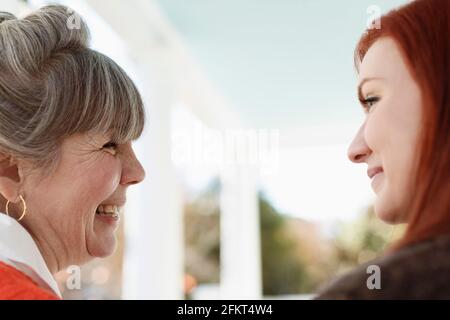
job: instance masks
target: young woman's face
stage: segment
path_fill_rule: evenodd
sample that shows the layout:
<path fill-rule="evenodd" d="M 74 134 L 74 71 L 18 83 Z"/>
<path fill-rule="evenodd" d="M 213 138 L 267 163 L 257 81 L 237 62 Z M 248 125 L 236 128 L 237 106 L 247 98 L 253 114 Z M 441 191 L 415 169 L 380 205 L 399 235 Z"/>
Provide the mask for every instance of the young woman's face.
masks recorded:
<path fill-rule="evenodd" d="M 51 248 L 61 256 L 57 257 L 65 262 L 76 263 L 82 263 L 94 257 L 103 257 L 112 253 L 116 245 L 115 232 L 118 225 L 118 218 L 114 211 L 119 210 L 124 206 L 126 199 L 126 190 L 128 186 L 140 182 L 144 179 L 145 173 L 141 165 L 135 156 L 130 142 L 116 146 L 110 143 L 107 137 L 99 135 L 76 134 L 64 140 L 61 147 L 59 161 L 54 173 L 41 180 L 39 175 L 29 175 L 25 181 L 24 193 L 29 212 L 24 222 L 39 240 L 40 244 L 46 241 L 51 243 L 44 244 Z M 110 214 L 97 212 L 100 205 L 101 211 L 110 211 Z"/>
<path fill-rule="evenodd" d="M 368 175 L 372 181 L 371 185 L 376 195 L 374 207 L 376 214 L 383 220 L 389 223 L 405 222 L 408 218 L 405 209 L 412 196 L 412 177 L 415 172 L 417 156 L 416 149 L 418 145 L 421 126 L 421 113 L 422 107 L 421 90 L 413 78 L 402 56 L 399 48 L 394 40 L 386 37 L 378 40 L 371 46 L 360 65 L 359 76 L 359 87 L 360 99 L 366 114 L 365 120 L 349 148 L 348 153 L 350 160 L 356 163 L 366 162 L 368 166 Z"/>

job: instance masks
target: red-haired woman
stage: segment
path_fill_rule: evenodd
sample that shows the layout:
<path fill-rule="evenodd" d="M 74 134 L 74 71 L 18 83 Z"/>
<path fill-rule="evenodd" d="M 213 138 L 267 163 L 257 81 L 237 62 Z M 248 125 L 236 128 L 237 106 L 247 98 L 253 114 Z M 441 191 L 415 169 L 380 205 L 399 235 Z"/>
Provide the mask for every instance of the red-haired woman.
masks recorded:
<path fill-rule="evenodd" d="M 355 59 L 359 77 L 359 98 L 366 113 L 366 118 L 349 149 L 348 156 L 354 163 L 367 163 L 368 175 L 372 180 L 372 187 L 377 196 L 374 206 L 376 215 L 388 223 L 407 223 L 406 235 L 385 256 L 364 265 L 337 280 L 319 293 L 318 299 L 450 299 L 450 293 L 450 65 L 450 0 L 417 0 L 389 13 L 381 18 L 381 28 L 368 30 L 362 37 L 356 48 Z M 370 285 L 370 277 L 376 273 L 379 278 Z M 371 265 L 377 266 L 368 270 Z"/>

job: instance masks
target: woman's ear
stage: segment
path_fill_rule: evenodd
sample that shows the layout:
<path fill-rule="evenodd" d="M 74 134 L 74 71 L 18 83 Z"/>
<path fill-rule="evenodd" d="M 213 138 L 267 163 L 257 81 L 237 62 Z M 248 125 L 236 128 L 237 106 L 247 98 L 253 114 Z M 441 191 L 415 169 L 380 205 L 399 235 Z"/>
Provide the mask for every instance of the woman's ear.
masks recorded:
<path fill-rule="evenodd" d="M 17 163 L 11 156 L 0 153 L 0 193 L 5 199 L 10 201 L 14 203 L 18 201 L 20 188 L 22 182 Z"/>

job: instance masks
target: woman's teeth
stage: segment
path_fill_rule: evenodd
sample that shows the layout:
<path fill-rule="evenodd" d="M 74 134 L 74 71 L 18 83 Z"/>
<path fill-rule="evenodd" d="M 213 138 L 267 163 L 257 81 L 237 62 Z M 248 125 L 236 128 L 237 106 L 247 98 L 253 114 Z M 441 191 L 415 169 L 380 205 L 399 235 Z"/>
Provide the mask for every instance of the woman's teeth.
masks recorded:
<path fill-rule="evenodd" d="M 104 216 L 117 217 L 119 216 L 119 207 L 115 205 L 99 205 L 96 211 L 96 214 L 100 216 Z"/>

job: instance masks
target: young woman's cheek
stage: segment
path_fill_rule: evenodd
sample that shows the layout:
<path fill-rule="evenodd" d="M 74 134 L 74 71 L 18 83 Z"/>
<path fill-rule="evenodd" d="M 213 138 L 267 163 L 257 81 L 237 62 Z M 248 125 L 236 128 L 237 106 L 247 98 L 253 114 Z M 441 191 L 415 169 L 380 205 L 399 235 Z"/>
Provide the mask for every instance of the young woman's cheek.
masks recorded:
<path fill-rule="evenodd" d="M 371 112 L 366 115 L 364 134 L 365 141 L 367 145 L 371 152 L 371 157 L 380 158 L 383 152 L 383 147 L 384 133 L 386 129 L 385 124 L 380 117 L 380 114 L 371 110 Z"/>

